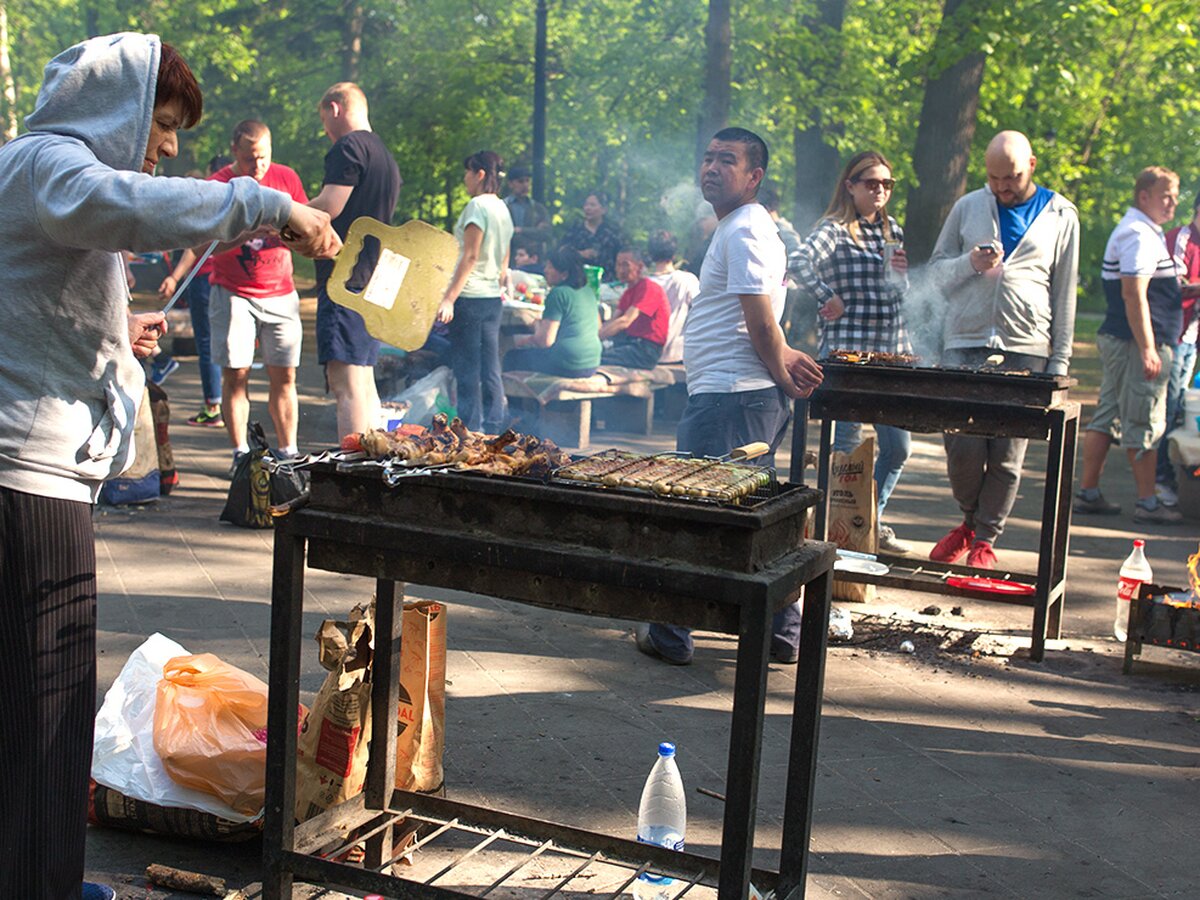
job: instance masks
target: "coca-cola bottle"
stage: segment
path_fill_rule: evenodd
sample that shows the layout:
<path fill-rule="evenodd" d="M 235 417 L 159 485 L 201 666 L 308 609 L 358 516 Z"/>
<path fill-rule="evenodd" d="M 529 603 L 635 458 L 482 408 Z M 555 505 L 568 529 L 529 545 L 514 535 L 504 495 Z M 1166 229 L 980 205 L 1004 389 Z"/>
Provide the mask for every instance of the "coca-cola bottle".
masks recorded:
<path fill-rule="evenodd" d="M 1123 643 L 1127 638 L 1127 624 L 1129 616 L 1129 604 L 1137 594 L 1142 583 L 1150 583 L 1153 577 L 1152 570 L 1145 556 L 1143 539 L 1133 540 L 1133 549 L 1120 568 L 1117 590 L 1115 614 L 1113 629 L 1114 636 Z"/>

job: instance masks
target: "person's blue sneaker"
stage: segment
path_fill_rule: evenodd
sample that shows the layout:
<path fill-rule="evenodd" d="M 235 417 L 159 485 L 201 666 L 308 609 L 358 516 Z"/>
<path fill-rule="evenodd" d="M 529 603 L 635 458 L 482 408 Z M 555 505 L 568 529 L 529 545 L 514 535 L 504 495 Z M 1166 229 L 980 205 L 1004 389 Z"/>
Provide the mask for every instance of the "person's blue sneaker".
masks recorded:
<path fill-rule="evenodd" d="M 110 886 L 97 883 L 87 882 L 83 882 L 82 889 L 82 900 L 115 900 L 116 895 L 114 889 Z"/>
<path fill-rule="evenodd" d="M 152 383 L 159 386 L 175 371 L 180 367 L 180 363 L 172 357 L 167 359 L 164 363 L 160 364 L 156 362 L 152 364 L 149 378 Z"/>

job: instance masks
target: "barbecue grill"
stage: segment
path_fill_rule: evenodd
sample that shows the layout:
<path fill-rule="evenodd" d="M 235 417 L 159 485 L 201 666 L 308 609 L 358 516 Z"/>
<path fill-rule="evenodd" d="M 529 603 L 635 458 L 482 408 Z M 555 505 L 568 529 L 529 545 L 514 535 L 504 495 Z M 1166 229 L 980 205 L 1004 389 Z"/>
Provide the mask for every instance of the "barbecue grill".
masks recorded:
<path fill-rule="evenodd" d="M 552 477 L 549 481 L 449 470 L 427 471 L 385 482 L 380 466 L 327 459 L 312 467 L 310 503 L 278 519 L 275 533 L 263 897 L 273 900 L 289 896 L 293 877 L 393 896 L 466 896 L 454 890 L 384 876 L 380 870 L 408 851 L 392 848 L 392 826 L 403 821 L 424 823 L 430 837 L 462 832 L 474 836 L 463 856 L 513 839 L 531 855 L 560 854 L 578 860 L 577 869 L 603 864 L 626 869 L 626 886 L 647 869 L 716 888 L 721 898 L 746 899 L 751 878 L 758 889 L 796 898 L 804 895 L 834 546 L 804 539 L 804 523 L 821 495 L 808 487 L 768 479 L 749 494 L 731 498 L 678 495 L 635 487 Z M 532 605 L 599 616 L 684 625 L 739 635 L 720 860 L 393 789 L 402 588 L 403 581 L 476 592 Z M 365 793 L 298 827 L 293 824 L 299 662 L 305 553 L 310 567 L 376 578 L 378 643 L 373 662 L 373 734 Z M 806 589 L 779 873 L 751 868 L 771 618 Z M 366 867 L 357 868 L 309 853 L 333 854 L 351 839 L 366 841 Z M 675 459 L 682 476 L 695 477 L 724 463 Z M 495 888 L 520 867 L 516 865 L 499 874 Z M 607 462 L 631 463 L 610 453 Z M 569 886 L 566 879 L 545 897 Z"/>
<path fill-rule="evenodd" d="M 838 577 L 848 581 L 1033 606 L 1031 659 L 1042 660 L 1046 638 L 1059 638 L 1063 610 L 1072 482 L 1080 406 L 1067 398 L 1073 378 L 1037 373 L 822 361 L 824 381 L 808 400 L 796 400 L 793 437 L 791 480 L 801 479 L 809 419 L 819 421 L 818 488 L 827 493 L 834 420 L 887 424 L 924 434 L 949 431 L 985 436 L 1021 437 L 1049 441 L 1042 514 L 1037 573 L 1003 572 L 915 560 L 904 556 L 880 554 L 878 559 L 891 568 L 886 575 L 839 571 Z M 949 583 L 954 576 L 986 577 L 1034 585 L 1033 594 L 1006 593 Z M 817 506 L 814 536 L 825 537 L 827 503 Z"/>

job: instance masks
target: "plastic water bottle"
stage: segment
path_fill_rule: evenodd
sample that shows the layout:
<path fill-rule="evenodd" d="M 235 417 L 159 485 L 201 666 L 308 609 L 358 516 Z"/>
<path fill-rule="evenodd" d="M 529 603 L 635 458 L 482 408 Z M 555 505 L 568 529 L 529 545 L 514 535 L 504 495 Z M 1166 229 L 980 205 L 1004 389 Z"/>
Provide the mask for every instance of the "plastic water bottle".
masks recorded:
<path fill-rule="evenodd" d="M 1119 574 L 1113 630 L 1114 636 L 1123 643 L 1127 638 L 1127 626 L 1129 614 L 1129 604 L 1137 594 L 1142 583 L 1150 583 L 1153 577 L 1152 570 L 1144 554 L 1144 540 L 1133 540 L 1133 549 L 1122 565 Z"/>
<path fill-rule="evenodd" d="M 675 744 L 664 742 L 659 745 L 657 759 L 645 783 L 639 804 L 637 841 L 677 850 L 683 850 L 686 827 L 686 801 L 683 784 L 675 758 Z M 674 892 L 674 879 L 643 873 L 634 884 L 634 896 L 640 900 L 667 900 Z"/>

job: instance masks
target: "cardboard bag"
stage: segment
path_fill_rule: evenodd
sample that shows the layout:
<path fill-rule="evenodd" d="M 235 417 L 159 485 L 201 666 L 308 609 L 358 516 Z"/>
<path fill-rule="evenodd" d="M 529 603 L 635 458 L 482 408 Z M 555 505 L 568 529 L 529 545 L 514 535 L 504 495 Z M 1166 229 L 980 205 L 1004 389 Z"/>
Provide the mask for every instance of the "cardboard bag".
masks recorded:
<path fill-rule="evenodd" d="M 371 731 L 371 699 L 370 666 L 373 642 L 373 608 L 354 607 L 347 622 L 325 620 L 316 635 L 321 665 L 329 672 L 302 726 L 297 743 L 296 792 L 295 818 L 302 822 L 361 792 L 365 781 Z"/>
<path fill-rule="evenodd" d="M 396 762 L 396 788 L 414 791 L 433 791 L 440 788 L 444 779 L 443 766 L 445 703 L 446 637 L 444 605 L 432 602 L 414 602 L 404 606 L 401 645 L 400 685 Z"/>
<path fill-rule="evenodd" d="M 827 538 L 843 549 L 872 554 L 877 553 L 877 511 L 876 488 L 873 476 L 874 438 L 867 438 L 851 453 L 833 452 L 831 462 L 830 493 Z M 849 582 L 835 577 L 832 590 L 834 599 L 855 602 L 869 602 L 875 598 L 875 586 Z"/>
<path fill-rule="evenodd" d="M 296 819 L 301 822 L 361 792 L 364 785 L 372 731 L 370 666 L 374 647 L 374 606 L 354 608 L 347 623 L 325 619 L 316 636 L 321 664 L 329 672 L 303 724 L 298 741 L 296 801 Z M 396 788 L 417 791 L 439 790 L 443 781 L 446 639 L 444 605 L 431 602 L 413 602 L 404 605 L 401 636 L 400 693 L 397 728 Z"/>

